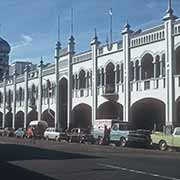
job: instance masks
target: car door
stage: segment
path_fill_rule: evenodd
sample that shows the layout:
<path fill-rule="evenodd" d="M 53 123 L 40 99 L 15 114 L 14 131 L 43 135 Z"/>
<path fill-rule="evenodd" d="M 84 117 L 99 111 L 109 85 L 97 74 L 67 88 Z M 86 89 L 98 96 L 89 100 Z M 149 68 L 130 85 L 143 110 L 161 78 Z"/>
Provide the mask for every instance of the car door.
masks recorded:
<path fill-rule="evenodd" d="M 116 123 L 112 126 L 110 134 L 110 141 L 119 141 L 120 139 L 120 135 L 119 130 L 120 132 L 119 128 L 119 124 L 117 123 Z"/>
<path fill-rule="evenodd" d="M 178 128 L 173 136 L 173 146 L 176 147 L 180 147 L 180 129 Z"/>

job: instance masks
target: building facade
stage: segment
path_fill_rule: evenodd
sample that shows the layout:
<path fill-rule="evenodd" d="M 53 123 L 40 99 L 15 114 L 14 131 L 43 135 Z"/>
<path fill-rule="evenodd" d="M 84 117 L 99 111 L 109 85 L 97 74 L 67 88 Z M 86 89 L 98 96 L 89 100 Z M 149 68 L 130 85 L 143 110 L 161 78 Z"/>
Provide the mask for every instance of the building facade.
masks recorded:
<path fill-rule="evenodd" d="M 155 128 L 161 131 L 164 126 L 176 126 L 180 125 L 180 19 L 174 16 L 170 0 L 169 5 L 166 15 L 164 16 L 162 24 L 143 31 L 132 31 L 128 22 L 122 31 L 122 40 L 110 44 L 100 45 L 96 31 L 90 45 L 91 50 L 77 54 L 75 52 L 75 40 L 73 36 L 70 37 L 67 48 L 62 49 L 59 41 L 57 42 L 55 50 L 55 63 L 44 67 L 42 59 L 36 70 L 30 70 L 28 66 L 25 69 L 24 74 L 18 75 L 15 72 L 10 80 L 5 75 L 2 83 L 0 83 L 0 126 L 16 128 L 26 126 L 33 120 L 44 120 L 48 122 L 49 126 L 53 126 L 64 129 L 75 127 L 93 127 L 96 119 L 118 119 L 124 121 L 133 123 L 136 128 L 151 129 Z"/>

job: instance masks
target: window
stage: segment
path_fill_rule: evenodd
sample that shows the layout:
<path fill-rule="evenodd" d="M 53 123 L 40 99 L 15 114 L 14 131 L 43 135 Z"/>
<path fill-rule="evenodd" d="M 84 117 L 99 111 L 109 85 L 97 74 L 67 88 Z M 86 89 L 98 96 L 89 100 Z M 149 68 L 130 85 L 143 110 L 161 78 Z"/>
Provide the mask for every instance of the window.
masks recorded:
<path fill-rule="evenodd" d="M 175 135 L 180 135 L 180 129 L 176 129 Z"/>
<path fill-rule="evenodd" d="M 178 33 L 180 33 L 180 26 L 178 26 Z"/>

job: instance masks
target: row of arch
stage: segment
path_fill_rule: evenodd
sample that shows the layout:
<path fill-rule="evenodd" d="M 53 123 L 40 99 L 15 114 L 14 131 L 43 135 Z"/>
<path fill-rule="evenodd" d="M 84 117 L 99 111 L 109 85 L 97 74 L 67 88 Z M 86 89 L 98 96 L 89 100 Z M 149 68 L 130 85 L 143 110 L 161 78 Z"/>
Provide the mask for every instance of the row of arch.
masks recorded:
<path fill-rule="evenodd" d="M 153 129 L 155 124 L 158 130 L 162 130 L 165 123 L 165 104 L 161 101 L 157 99 L 151 98 L 148 98 L 137 101 L 131 108 L 131 116 L 130 120 L 135 128 Z M 82 103 L 73 108 L 72 115 L 72 120 L 70 123 L 70 128 L 76 127 L 89 128 L 92 124 L 91 125 L 92 114 L 92 110 L 90 106 Z M 112 101 L 108 101 L 100 105 L 97 111 L 97 119 L 118 119 L 123 120 L 123 106 L 116 102 Z M 50 127 L 54 127 L 55 124 L 54 117 L 55 114 L 53 110 L 47 111 L 49 110 L 45 110 L 42 114 L 42 119 L 46 121 Z M 15 128 L 24 127 L 24 113 L 20 110 L 15 117 Z M 34 109 L 28 113 L 27 120 L 27 125 L 33 120 L 37 119 L 38 113 Z M 12 127 L 12 112 L 7 112 L 5 119 L 5 127 Z M 180 126 L 180 96 L 176 102 L 177 114 L 177 121 L 173 123 Z M 60 125 L 63 129 L 67 129 L 67 116 L 61 118 L 61 125 Z M 2 120 L 3 116 L 2 112 L 0 112 L 0 126 L 2 126 Z"/>
<path fill-rule="evenodd" d="M 136 128 L 153 130 L 155 125 L 157 129 L 162 131 L 165 124 L 165 103 L 157 99 L 151 98 L 146 98 L 136 102 L 136 103 L 132 105 L 130 112 L 130 121 L 133 125 Z M 97 110 L 97 119 L 117 119 L 122 120 L 123 118 L 123 106 L 120 104 L 114 101 L 108 101 L 102 104 L 101 104 Z M 91 112 L 92 110 L 90 106 L 86 104 L 80 104 L 74 108 L 73 111 L 73 116 L 71 124 L 71 127 L 84 127 L 86 128 L 92 125 L 91 122 Z M 180 124 L 180 97 L 179 97 L 176 103 L 176 108 L 177 115 L 176 113 L 177 118 L 175 122 L 173 122 L 174 125 L 179 126 Z"/>
<path fill-rule="evenodd" d="M 55 112 L 52 110 L 45 110 L 42 114 L 42 119 L 47 122 L 49 127 L 54 127 L 55 124 L 53 123 L 55 122 L 54 119 Z M 24 127 L 24 112 L 22 111 L 18 111 L 15 116 L 15 129 L 22 127 Z M 29 112 L 27 116 L 27 122 L 26 126 L 28 126 L 31 121 L 36 120 L 37 120 L 38 116 L 38 112 L 35 110 L 33 110 Z M 13 116 L 12 112 L 8 112 L 5 116 L 5 127 L 12 127 L 12 120 Z M 0 125 L 2 128 L 3 118 L 3 114 L 4 113 L 0 112 Z"/>

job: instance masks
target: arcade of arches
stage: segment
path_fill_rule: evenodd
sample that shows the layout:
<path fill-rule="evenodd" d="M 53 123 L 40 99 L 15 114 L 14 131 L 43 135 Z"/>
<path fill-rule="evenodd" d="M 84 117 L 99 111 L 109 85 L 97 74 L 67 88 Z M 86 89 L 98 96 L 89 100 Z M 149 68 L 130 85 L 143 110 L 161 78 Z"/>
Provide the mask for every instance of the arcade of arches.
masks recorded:
<path fill-rule="evenodd" d="M 70 122 L 70 127 L 74 127 L 78 128 L 76 127 L 83 128 L 87 128 L 91 127 L 92 124 L 91 123 L 92 115 L 91 117 L 92 111 L 92 110 L 90 106 L 86 104 L 81 104 L 77 105 L 73 110 L 72 115 L 72 122 Z"/>
<path fill-rule="evenodd" d="M 24 112 L 20 111 L 16 114 L 15 119 L 15 129 L 19 128 L 24 126 Z"/>
<path fill-rule="evenodd" d="M 114 101 L 109 101 L 107 102 L 106 102 L 100 105 L 98 109 L 97 110 L 97 119 L 116 119 L 123 120 L 123 106 L 120 104 Z"/>
<path fill-rule="evenodd" d="M 156 127 L 157 130 L 163 130 L 163 125 L 165 125 L 165 105 L 162 101 L 155 99 L 151 98 L 148 98 L 140 100 L 134 104 L 133 105 L 131 108 L 131 120 L 130 120 L 133 124 L 135 128 L 142 129 L 146 129 L 153 130 L 156 125 Z"/>
<path fill-rule="evenodd" d="M 49 109 L 45 110 L 42 114 L 41 119 L 44 121 L 46 121 L 49 127 L 54 127 L 55 125 L 54 121 L 55 123 L 55 112 L 52 110 L 50 109 L 48 110 Z"/>

